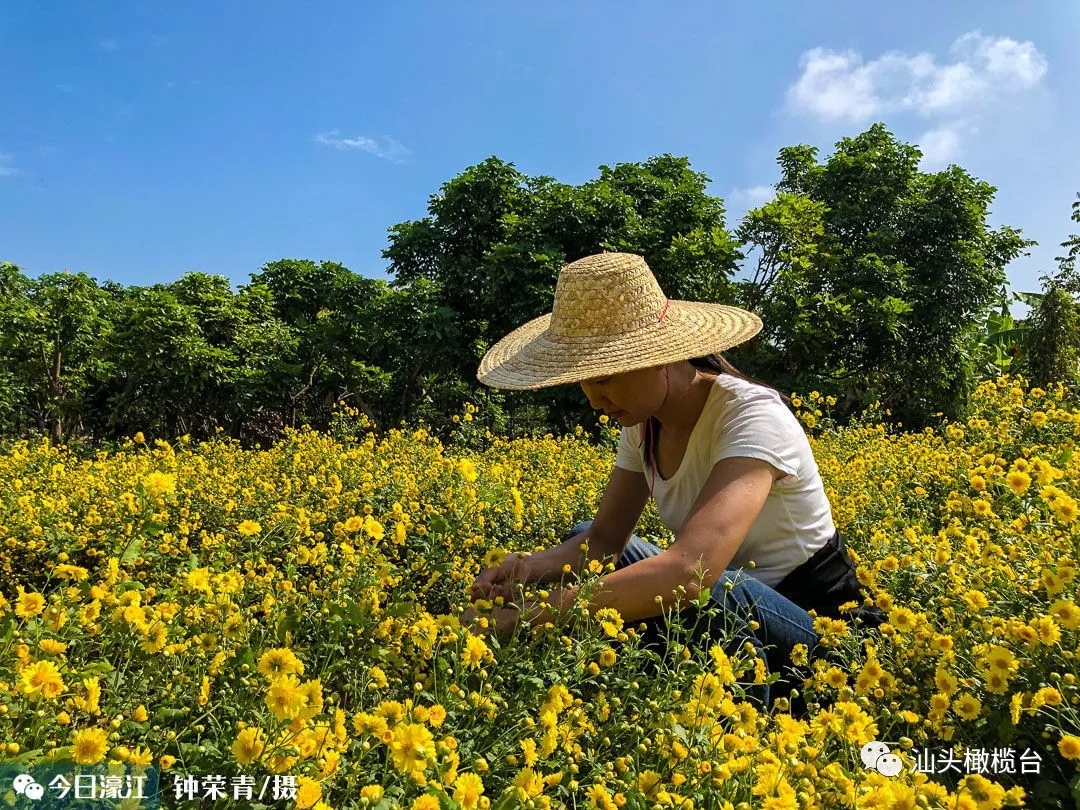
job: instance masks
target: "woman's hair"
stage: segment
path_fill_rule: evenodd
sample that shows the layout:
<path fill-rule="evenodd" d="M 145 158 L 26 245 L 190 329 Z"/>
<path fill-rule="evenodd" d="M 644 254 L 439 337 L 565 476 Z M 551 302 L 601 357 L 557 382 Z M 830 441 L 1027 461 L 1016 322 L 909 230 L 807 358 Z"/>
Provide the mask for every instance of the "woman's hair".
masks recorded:
<path fill-rule="evenodd" d="M 791 406 L 790 398 L 770 385 L 739 371 L 719 352 L 701 357 L 691 358 L 687 361 L 697 368 L 717 373 L 724 373 L 748 381 L 775 391 L 786 405 Z M 645 463 L 651 467 L 655 466 L 655 458 L 659 435 L 660 424 L 654 415 L 646 423 L 643 429 L 643 437 L 645 445 Z"/>

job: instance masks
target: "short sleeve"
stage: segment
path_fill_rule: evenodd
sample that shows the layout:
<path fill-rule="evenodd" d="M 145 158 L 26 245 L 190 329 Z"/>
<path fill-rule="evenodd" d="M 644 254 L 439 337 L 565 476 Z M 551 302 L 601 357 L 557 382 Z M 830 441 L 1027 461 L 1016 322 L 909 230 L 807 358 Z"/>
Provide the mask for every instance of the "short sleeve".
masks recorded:
<path fill-rule="evenodd" d="M 616 454 L 615 466 L 635 472 L 643 472 L 644 468 L 640 449 L 636 446 L 637 438 L 633 434 L 639 434 L 641 429 L 635 430 L 625 426 L 620 433 Z"/>
<path fill-rule="evenodd" d="M 711 459 L 711 464 L 730 457 L 750 457 L 764 460 L 788 475 L 783 481 L 794 482 L 800 480 L 802 457 L 800 449 L 808 440 L 795 416 L 773 392 L 737 401 L 717 423 Z"/>

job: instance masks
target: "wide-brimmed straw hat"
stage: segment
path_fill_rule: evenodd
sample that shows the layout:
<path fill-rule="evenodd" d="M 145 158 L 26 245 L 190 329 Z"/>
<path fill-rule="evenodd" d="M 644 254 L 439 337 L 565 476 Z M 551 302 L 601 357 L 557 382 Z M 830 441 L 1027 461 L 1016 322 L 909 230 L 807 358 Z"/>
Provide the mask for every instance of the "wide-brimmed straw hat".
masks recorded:
<path fill-rule="evenodd" d="M 726 305 L 668 299 L 642 256 L 624 253 L 604 253 L 583 258 L 562 267 L 557 282 L 552 312 L 528 322 L 505 336 L 486 353 L 478 369 L 477 379 L 490 387 L 513 390 L 529 390 L 576 382 L 602 376 L 662 365 L 719 352 L 747 341 L 762 329 L 761 319 L 749 311 Z"/>

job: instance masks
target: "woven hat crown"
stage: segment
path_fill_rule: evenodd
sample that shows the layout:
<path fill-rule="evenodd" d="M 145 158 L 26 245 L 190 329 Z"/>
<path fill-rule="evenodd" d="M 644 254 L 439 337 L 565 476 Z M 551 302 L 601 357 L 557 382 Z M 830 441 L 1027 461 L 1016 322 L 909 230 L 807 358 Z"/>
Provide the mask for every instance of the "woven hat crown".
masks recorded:
<path fill-rule="evenodd" d="M 558 278 L 548 332 L 551 340 L 611 337 L 636 331 L 650 324 L 656 323 L 665 310 L 668 300 L 643 258 L 633 254 L 608 253 L 586 257 L 565 266 Z"/>
<path fill-rule="evenodd" d="M 582 381 L 599 375 L 626 372 L 717 352 L 752 338 L 762 327 L 761 320 L 751 312 L 728 305 L 667 299 L 642 255 L 621 253 L 604 253 L 583 258 L 562 267 L 557 282 L 552 312 L 536 318 L 510 332 L 487 351 L 477 371 L 477 379 L 490 386 L 508 389 L 531 389 Z"/>

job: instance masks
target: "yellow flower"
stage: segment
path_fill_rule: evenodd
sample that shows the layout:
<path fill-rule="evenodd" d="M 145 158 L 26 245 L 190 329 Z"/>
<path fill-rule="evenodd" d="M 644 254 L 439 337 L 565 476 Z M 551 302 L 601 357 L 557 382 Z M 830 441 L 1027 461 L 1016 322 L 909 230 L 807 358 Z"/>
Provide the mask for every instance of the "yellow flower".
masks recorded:
<path fill-rule="evenodd" d="M 61 655 L 66 651 L 68 644 L 52 639 L 42 639 L 39 643 L 39 647 L 45 652 L 51 655 Z"/>
<path fill-rule="evenodd" d="M 136 767 L 149 767 L 153 762 L 153 755 L 149 748 L 144 746 L 137 746 L 131 753 L 128 759 L 129 764 Z"/>
<path fill-rule="evenodd" d="M 599 665 L 605 668 L 609 668 L 615 665 L 617 658 L 615 651 L 609 648 L 605 648 L 599 655 Z"/>
<path fill-rule="evenodd" d="M 371 803 L 375 803 L 381 800 L 385 789 L 380 785 L 368 785 L 360 789 L 360 799 L 366 799 Z"/>
<path fill-rule="evenodd" d="M 346 520 L 343 527 L 346 532 L 350 533 L 354 533 L 360 530 L 363 525 L 363 519 L 355 515 Z"/>
<path fill-rule="evenodd" d="M 1080 625 L 1080 608 L 1073 602 L 1068 600 L 1060 599 L 1051 604 L 1050 614 L 1057 622 L 1061 626 L 1069 630 L 1077 629 Z"/>
<path fill-rule="evenodd" d="M 143 480 L 143 485 L 145 489 L 150 496 L 155 498 L 161 495 L 170 495 L 175 493 L 176 485 L 175 477 L 169 474 L 156 471 L 151 473 Z"/>
<path fill-rule="evenodd" d="M 237 532 L 243 537 L 248 537 L 259 533 L 262 529 L 261 525 L 258 522 L 250 520 L 243 520 L 237 527 Z"/>
<path fill-rule="evenodd" d="M 58 669 L 55 664 L 50 661 L 39 661 L 23 669 L 21 675 L 21 683 L 23 694 L 29 697 L 41 696 L 50 700 L 55 698 L 64 691 L 65 686 Z"/>
<path fill-rule="evenodd" d="M 74 734 L 72 748 L 72 756 L 77 764 L 92 765 L 101 762 L 105 757 L 108 747 L 108 738 L 104 729 L 98 728 L 91 728 L 78 731 Z"/>
<path fill-rule="evenodd" d="M 1070 760 L 1075 760 L 1080 759 L 1080 737 L 1070 734 L 1066 734 L 1060 739 L 1057 747 L 1062 756 Z"/>
<path fill-rule="evenodd" d="M 1060 639 L 1061 634 L 1057 624 L 1051 616 L 1041 616 L 1035 623 L 1035 628 L 1038 633 L 1040 641 L 1045 645 L 1049 646 L 1057 643 Z"/>
<path fill-rule="evenodd" d="M 1020 470 L 1015 470 L 1007 474 L 1005 480 L 1007 485 L 1018 495 L 1024 493 L 1029 487 L 1031 482 L 1031 478 L 1027 473 Z"/>
<path fill-rule="evenodd" d="M 440 704 L 434 704 L 429 711 L 427 721 L 432 727 L 437 728 L 441 726 L 447 715 L 446 709 Z"/>
<path fill-rule="evenodd" d="M 254 727 L 249 727 L 240 731 L 231 747 L 232 753 L 240 765 L 247 766 L 261 757 L 266 745 L 266 741 L 261 729 Z"/>
<path fill-rule="evenodd" d="M 423 794 L 415 799 L 410 806 L 410 810 L 440 810 L 441 805 L 439 800 L 436 796 L 429 794 Z"/>
<path fill-rule="evenodd" d="M 260 673 L 270 680 L 274 680 L 283 675 L 295 674 L 301 676 L 304 672 L 304 664 L 289 648 L 274 648 L 263 653 L 259 660 L 257 668 Z"/>
<path fill-rule="evenodd" d="M 309 697 L 306 689 L 302 687 L 298 679 L 293 674 L 287 674 L 276 679 L 272 682 L 266 694 L 265 701 L 267 706 L 279 720 L 290 720 L 296 718 L 308 704 Z"/>
<path fill-rule="evenodd" d="M 403 723 L 396 727 L 389 747 L 395 768 L 404 773 L 423 772 L 435 761 L 436 753 L 434 739 L 429 730 L 421 724 Z"/>
<path fill-rule="evenodd" d="M 615 608 L 603 608 L 595 612 L 595 618 L 600 624 L 605 634 L 610 637 L 615 638 L 623 628 L 623 621 L 621 616 Z"/>
<path fill-rule="evenodd" d="M 891 611 L 888 616 L 888 620 L 899 632 L 904 633 L 913 631 L 917 624 L 914 612 L 905 607 L 898 607 Z"/>
<path fill-rule="evenodd" d="M 966 720 L 973 720 L 979 716 L 982 706 L 978 698 L 967 694 L 962 694 L 953 701 L 952 706 L 957 715 Z"/>
<path fill-rule="evenodd" d="M 304 810 L 313 806 L 321 799 L 322 793 L 322 789 L 320 783 L 306 776 L 301 775 L 297 779 L 297 788 L 295 797 L 296 807 L 300 810 Z"/>
<path fill-rule="evenodd" d="M 470 460 L 462 459 L 458 463 L 458 471 L 467 482 L 471 483 L 477 481 L 477 475 L 475 465 Z"/>
<path fill-rule="evenodd" d="M 40 593 L 34 592 L 26 592 L 19 586 L 19 593 L 16 603 L 16 616 L 25 619 L 38 615 L 44 609 L 45 603 L 44 597 Z"/>
<path fill-rule="evenodd" d="M 482 779 L 478 774 L 469 773 L 459 775 L 454 783 L 455 789 L 453 797 L 466 810 L 477 810 L 481 796 L 484 792 L 484 787 Z"/>
<path fill-rule="evenodd" d="M 1018 724 L 1020 720 L 1021 712 L 1023 708 L 1023 693 L 1017 692 L 1012 695 L 1010 699 L 1010 720 L 1014 726 Z"/>
<path fill-rule="evenodd" d="M 462 652 L 461 659 L 464 665 L 469 668 L 479 668 L 482 662 L 490 656 L 490 652 L 489 648 L 483 639 L 471 633 L 466 633 L 466 639 L 465 648 Z"/>

